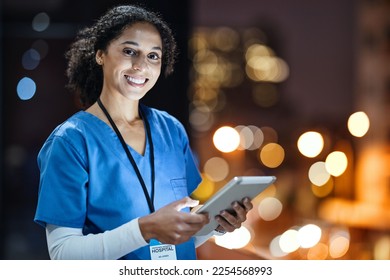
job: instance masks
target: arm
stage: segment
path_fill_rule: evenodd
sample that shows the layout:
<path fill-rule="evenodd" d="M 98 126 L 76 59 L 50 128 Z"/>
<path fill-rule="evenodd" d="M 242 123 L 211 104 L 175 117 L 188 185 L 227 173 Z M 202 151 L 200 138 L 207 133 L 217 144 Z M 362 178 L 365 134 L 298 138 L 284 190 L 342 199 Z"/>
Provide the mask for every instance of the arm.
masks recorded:
<path fill-rule="evenodd" d="M 118 259 L 126 254 L 143 246 L 147 245 L 140 232 L 137 218 L 131 221 L 113 230 L 98 234 L 83 235 L 81 228 L 62 227 L 50 224 L 46 224 L 46 232 L 49 254 L 51 259 L 83 259 L 87 260 L 96 259 Z"/>
<path fill-rule="evenodd" d="M 180 212 L 182 208 L 195 205 L 199 202 L 190 199 L 187 197 L 172 203 L 151 214 L 131 221 L 119 227 L 112 230 L 97 234 L 83 235 L 81 228 L 61 227 L 49 224 L 46 225 L 47 242 L 51 259 L 117 259 L 141 247 L 148 245 L 149 240 L 153 238 L 168 244 L 178 244 L 187 241 L 196 232 L 208 222 L 208 217 L 205 215 Z"/>

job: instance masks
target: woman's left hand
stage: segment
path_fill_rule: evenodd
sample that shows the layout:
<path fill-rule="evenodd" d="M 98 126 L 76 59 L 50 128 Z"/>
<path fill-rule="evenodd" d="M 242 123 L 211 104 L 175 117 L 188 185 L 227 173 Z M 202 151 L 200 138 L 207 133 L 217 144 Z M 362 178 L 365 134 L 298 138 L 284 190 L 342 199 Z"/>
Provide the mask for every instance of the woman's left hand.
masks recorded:
<path fill-rule="evenodd" d="M 236 229 L 240 228 L 242 224 L 247 218 L 247 213 L 254 207 L 249 198 L 244 198 L 241 202 L 237 201 L 232 203 L 232 209 L 226 210 L 221 211 L 215 218 L 219 225 L 215 230 L 226 232 L 232 232 Z"/>

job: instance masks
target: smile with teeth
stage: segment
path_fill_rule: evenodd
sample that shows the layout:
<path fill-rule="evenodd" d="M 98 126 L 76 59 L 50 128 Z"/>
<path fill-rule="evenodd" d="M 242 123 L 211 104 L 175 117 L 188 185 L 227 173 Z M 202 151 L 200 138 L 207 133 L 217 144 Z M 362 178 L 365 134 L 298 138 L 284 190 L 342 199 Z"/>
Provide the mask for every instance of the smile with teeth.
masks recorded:
<path fill-rule="evenodd" d="M 129 82 L 134 84 L 141 85 L 145 84 L 148 80 L 149 79 L 143 78 L 137 78 L 131 77 L 126 75 L 125 78 L 126 76 L 127 81 L 129 81 Z"/>

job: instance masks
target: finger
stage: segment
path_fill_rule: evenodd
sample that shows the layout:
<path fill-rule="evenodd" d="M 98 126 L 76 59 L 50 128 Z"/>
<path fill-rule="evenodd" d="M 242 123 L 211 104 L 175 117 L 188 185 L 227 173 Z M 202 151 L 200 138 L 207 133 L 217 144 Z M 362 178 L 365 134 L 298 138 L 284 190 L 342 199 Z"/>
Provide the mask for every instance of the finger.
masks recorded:
<path fill-rule="evenodd" d="M 242 203 L 245 208 L 246 212 L 249 212 L 252 208 L 253 210 L 253 205 L 251 201 L 248 197 L 247 197 L 243 199 L 242 202 Z"/>
<path fill-rule="evenodd" d="M 247 212 L 244 206 L 243 206 L 237 202 L 234 202 L 232 205 L 233 208 L 236 213 L 235 217 L 237 221 L 236 224 L 237 222 L 241 223 L 246 220 L 246 216 Z"/>
<path fill-rule="evenodd" d="M 229 225 L 235 229 L 241 227 L 241 223 L 236 216 L 232 214 L 225 210 L 222 210 L 219 216 L 225 220 Z M 225 227 L 225 224 L 221 224 L 221 225 Z M 223 223 L 223 220 L 222 221 Z"/>
<path fill-rule="evenodd" d="M 189 197 L 185 197 L 182 199 L 174 202 L 170 205 L 173 205 L 174 209 L 178 211 L 182 210 L 183 208 L 190 207 L 194 207 L 198 205 L 199 203 L 199 201 L 198 200 L 194 200 Z"/>
<path fill-rule="evenodd" d="M 219 215 L 218 214 L 215 218 L 218 223 L 220 228 L 227 232 L 232 232 L 237 228 L 235 227 L 227 221 L 226 220 L 226 219 Z"/>

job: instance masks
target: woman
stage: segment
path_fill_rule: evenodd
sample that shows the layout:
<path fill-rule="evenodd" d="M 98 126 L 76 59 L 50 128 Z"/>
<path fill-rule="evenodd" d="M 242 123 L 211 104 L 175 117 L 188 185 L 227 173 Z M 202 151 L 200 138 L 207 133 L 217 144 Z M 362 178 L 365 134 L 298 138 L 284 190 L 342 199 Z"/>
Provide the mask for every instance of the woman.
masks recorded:
<path fill-rule="evenodd" d="M 135 6 L 119 6 L 111 9 L 91 27 L 81 30 L 67 54 L 69 87 L 80 95 L 80 99 L 87 110 L 78 112 L 56 128 L 45 142 L 38 156 L 38 163 L 40 170 L 40 186 L 35 221 L 45 227 L 50 258 L 58 259 L 196 259 L 196 247 L 211 236 L 193 237 L 210 219 L 207 215 L 189 213 L 189 208 L 196 206 L 198 202 L 188 197 L 202 181 L 192 156 L 187 135 L 183 127 L 175 118 L 164 112 L 142 105 L 139 101 L 154 86 L 162 70 L 166 76 L 172 72 L 175 58 L 176 46 L 171 30 L 156 14 Z M 218 231 L 230 231 L 240 227 L 252 205 L 248 199 L 240 203 L 234 202 L 236 212 L 232 214 L 224 211 L 217 217 L 219 224 Z M 168 248 L 169 254 L 162 253 L 154 248 Z"/>

